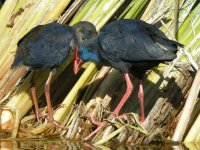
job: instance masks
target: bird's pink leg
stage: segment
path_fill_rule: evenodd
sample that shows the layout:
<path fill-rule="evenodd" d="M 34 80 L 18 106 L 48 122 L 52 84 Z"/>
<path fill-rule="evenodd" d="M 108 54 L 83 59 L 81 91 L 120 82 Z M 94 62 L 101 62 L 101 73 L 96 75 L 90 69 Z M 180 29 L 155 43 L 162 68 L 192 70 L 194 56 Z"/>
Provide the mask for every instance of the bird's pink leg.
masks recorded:
<path fill-rule="evenodd" d="M 115 115 L 119 115 L 119 113 L 124 104 L 127 100 L 131 94 L 133 90 L 133 85 L 130 78 L 128 73 L 125 73 L 124 75 L 127 85 L 126 93 L 124 95 L 120 101 L 120 102 L 115 109 L 113 113 Z"/>
<path fill-rule="evenodd" d="M 47 105 L 48 117 L 49 121 L 57 126 L 65 129 L 65 127 L 61 125 L 56 121 L 54 120 L 53 115 L 53 110 L 50 97 L 50 86 L 51 80 L 54 74 L 55 74 L 55 70 L 52 70 L 50 73 L 45 85 L 45 93 Z"/>
<path fill-rule="evenodd" d="M 110 119 L 113 118 L 113 114 L 116 115 L 119 115 L 119 113 L 124 104 L 129 97 L 132 92 L 133 88 L 133 85 L 130 78 L 128 73 L 124 73 L 126 74 L 124 76 L 127 84 L 127 88 L 126 93 L 125 93 L 117 107 L 116 107 L 112 115 L 111 114 L 108 118 Z M 93 123 L 97 125 L 99 125 L 99 127 L 85 138 L 85 140 L 88 140 L 89 139 L 101 129 L 105 124 L 105 122 L 99 122 L 95 121 L 91 115 L 92 114 L 89 114 L 92 122 Z"/>
<path fill-rule="evenodd" d="M 53 110 L 50 97 L 50 86 L 51 80 L 53 76 L 53 72 L 51 71 L 45 85 L 45 93 L 47 105 L 48 117 L 49 120 L 51 121 L 55 120 L 53 118 Z"/>
<path fill-rule="evenodd" d="M 91 119 L 92 124 L 99 126 L 104 125 L 106 123 L 104 122 L 99 122 L 95 120 L 91 113 L 89 113 L 90 121 Z"/>
<path fill-rule="evenodd" d="M 84 140 L 88 140 L 102 128 L 106 123 L 107 122 L 99 122 L 94 119 L 91 113 L 89 113 L 90 121 L 91 119 L 92 124 L 99 126 L 97 129 L 94 129 L 96 130 L 91 133 L 85 138 L 84 139 Z"/>
<path fill-rule="evenodd" d="M 142 123 L 145 119 L 144 110 L 144 94 L 142 80 L 139 80 L 139 87 L 138 96 L 140 107 L 141 115 L 141 119 L 140 117 Z"/>
<path fill-rule="evenodd" d="M 36 93 L 36 89 L 35 85 L 34 80 L 35 73 L 33 72 L 32 78 L 30 82 L 30 87 L 32 96 L 35 109 L 35 114 L 38 122 L 39 120 L 39 119 L 41 115 L 41 113 L 39 109 L 37 98 Z"/>

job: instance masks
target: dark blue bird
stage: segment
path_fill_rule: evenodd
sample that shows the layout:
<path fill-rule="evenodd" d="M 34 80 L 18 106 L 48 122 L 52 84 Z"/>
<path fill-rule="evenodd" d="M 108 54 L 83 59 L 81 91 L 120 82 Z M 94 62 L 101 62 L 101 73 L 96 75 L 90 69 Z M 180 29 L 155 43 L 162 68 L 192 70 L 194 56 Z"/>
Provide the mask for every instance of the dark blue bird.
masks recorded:
<path fill-rule="evenodd" d="M 45 94 L 47 103 L 48 117 L 49 121 L 57 125 L 53 117 L 53 109 L 51 104 L 50 93 L 50 83 L 53 75 L 54 75 L 56 68 L 60 65 L 66 60 L 68 55 L 77 47 L 78 47 L 79 43 L 83 42 L 94 36 L 97 34 L 96 29 L 93 24 L 85 21 L 84 22 L 80 22 L 71 27 L 67 25 L 56 23 L 55 22 L 44 25 L 37 26 L 30 31 L 18 42 L 18 46 L 13 64 L 12 63 L 12 68 L 16 68 L 22 64 L 26 66 L 31 70 L 51 69 L 49 76 L 45 85 Z M 31 91 L 35 107 L 37 120 L 40 116 L 40 114 L 36 96 L 36 91 L 34 83 L 34 74 L 31 81 Z"/>
<path fill-rule="evenodd" d="M 170 40 L 166 37 L 164 33 L 152 25 L 140 20 L 132 20 L 129 19 L 125 20 L 119 20 L 111 23 L 102 28 L 99 33 L 97 37 L 91 39 L 82 44 L 75 53 L 74 68 L 74 72 L 77 73 L 82 63 L 81 61 L 93 61 L 100 64 L 110 66 L 119 70 L 123 73 L 127 84 L 127 89 L 125 94 L 122 98 L 120 102 L 114 111 L 114 115 L 118 115 L 122 107 L 132 92 L 133 88 L 133 85 L 129 76 L 129 73 L 133 73 L 140 80 L 138 96 L 140 105 L 141 115 L 141 121 L 144 121 L 144 107 L 143 102 L 144 96 L 142 82 L 142 78 L 146 71 L 156 66 L 161 62 L 170 61 L 176 58 L 177 47 L 179 46 L 182 47 L 183 45 L 175 41 Z"/>

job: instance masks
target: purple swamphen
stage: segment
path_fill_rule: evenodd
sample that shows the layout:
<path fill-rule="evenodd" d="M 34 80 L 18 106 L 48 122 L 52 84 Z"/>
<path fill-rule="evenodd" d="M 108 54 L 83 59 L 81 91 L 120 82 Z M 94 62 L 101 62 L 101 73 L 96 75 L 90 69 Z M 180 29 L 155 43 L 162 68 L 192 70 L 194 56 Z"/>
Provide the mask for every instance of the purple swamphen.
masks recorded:
<path fill-rule="evenodd" d="M 152 25 L 140 20 L 132 19 L 128 19 L 126 20 L 121 20 L 115 21 L 109 24 L 102 28 L 97 36 L 81 44 L 75 52 L 74 67 L 74 72 L 77 73 L 83 61 L 92 61 L 104 65 L 110 66 L 119 70 L 123 73 L 127 84 L 127 88 L 126 92 L 118 105 L 114 110 L 114 114 L 118 115 L 122 107 L 126 101 L 129 97 L 133 90 L 133 85 L 129 76 L 130 71 L 134 76 L 139 77 L 139 87 L 138 96 L 140 105 L 141 115 L 140 119 L 143 122 L 145 118 L 144 111 L 144 95 L 143 91 L 142 78 L 146 71 L 156 66 L 161 62 L 170 61 L 176 58 L 177 46 L 183 47 L 183 45 L 175 41 L 168 39 L 164 33 Z"/>
<path fill-rule="evenodd" d="M 54 75 L 56 68 L 60 65 L 66 60 L 68 55 L 77 47 L 78 47 L 79 43 L 84 42 L 90 38 L 96 36 L 97 32 L 93 24 L 88 22 L 84 21 L 78 23 L 71 27 L 70 26 L 53 22 L 45 25 L 41 25 L 37 26 L 28 32 L 18 43 L 18 47 L 15 56 L 14 61 L 11 68 L 16 68 L 22 64 L 26 66 L 31 70 L 36 70 L 49 69 L 51 70 L 45 85 L 45 93 L 47 104 L 48 117 L 49 121 L 57 125 L 59 124 L 54 120 L 53 115 L 53 109 L 51 104 L 50 93 L 50 83 L 53 75 Z M 34 71 L 31 81 L 31 91 L 34 104 L 35 108 L 36 117 L 39 121 L 40 113 L 36 95 L 36 91 L 34 81 Z"/>

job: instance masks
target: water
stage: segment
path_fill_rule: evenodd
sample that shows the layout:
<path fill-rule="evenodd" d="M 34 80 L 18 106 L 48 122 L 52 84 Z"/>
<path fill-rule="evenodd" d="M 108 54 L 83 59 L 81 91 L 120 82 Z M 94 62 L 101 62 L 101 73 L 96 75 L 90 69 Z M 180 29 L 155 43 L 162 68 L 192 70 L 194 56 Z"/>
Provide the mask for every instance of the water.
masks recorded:
<path fill-rule="evenodd" d="M 136 149 L 143 150 L 161 150 L 159 149 L 166 150 L 173 150 L 173 149 L 177 150 L 181 149 L 181 150 L 190 148 L 191 149 L 199 149 L 198 145 L 197 145 L 190 143 L 186 144 L 186 146 L 182 145 L 183 144 L 169 145 L 171 144 L 163 145 L 150 145 L 142 146 L 136 145 L 132 146 L 128 145 L 122 145 L 108 146 L 100 145 L 96 146 L 86 143 L 76 141 L 72 141 L 61 139 L 29 139 L 25 138 L 27 139 L 0 139 L 0 150 L 12 150 L 19 149 L 34 150 L 32 149 L 40 150 L 44 149 L 51 150 L 79 150 L 83 149 L 88 150 L 102 150 L 100 149 L 107 150 L 113 149 L 120 150 L 138 150 Z"/>

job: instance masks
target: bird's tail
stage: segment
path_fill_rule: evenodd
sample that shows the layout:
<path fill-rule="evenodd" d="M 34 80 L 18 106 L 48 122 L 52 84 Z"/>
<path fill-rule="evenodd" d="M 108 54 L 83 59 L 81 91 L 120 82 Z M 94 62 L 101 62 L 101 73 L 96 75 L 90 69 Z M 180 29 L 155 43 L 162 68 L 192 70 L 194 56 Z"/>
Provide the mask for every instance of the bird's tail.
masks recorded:
<path fill-rule="evenodd" d="M 11 69 L 15 69 L 22 64 L 21 62 L 17 61 L 14 60 L 13 64 L 11 65 Z"/>
<path fill-rule="evenodd" d="M 182 47 L 183 49 L 184 45 L 176 41 L 172 40 L 169 40 L 168 38 L 169 43 L 173 45 L 177 48 L 178 47 Z"/>
<path fill-rule="evenodd" d="M 22 58 L 21 60 L 22 56 L 20 54 L 19 56 L 18 50 L 18 48 L 16 51 L 14 60 L 11 66 L 11 69 L 15 69 L 22 64 Z"/>
<path fill-rule="evenodd" d="M 184 45 L 180 43 L 173 40 L 171 40 L 155 36 L 152 36 L 156 43 L 161 47 L 166 50 L 170 51 L 174 53 L 176 53 L 178 49 L 178 47 L 184 47 Z"/>

